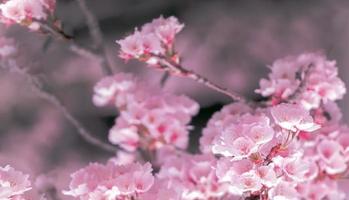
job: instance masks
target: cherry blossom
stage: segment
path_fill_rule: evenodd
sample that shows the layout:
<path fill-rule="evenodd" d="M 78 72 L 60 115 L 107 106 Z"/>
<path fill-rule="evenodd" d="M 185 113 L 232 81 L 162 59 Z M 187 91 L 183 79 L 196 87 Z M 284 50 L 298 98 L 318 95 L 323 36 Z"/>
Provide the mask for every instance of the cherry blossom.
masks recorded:
<path fill-rule="evenodd" d="M 277 124 L 282 128 L 293 132 L 304 131 L 308 132 L 312 132 L 320 128 L 320 126 L 314 122 L 312 118 L 309 114 L 307 110 L 306 110 L 300 106 L 295 104 L 281 104 L 271 108 L 271 113 L 274 119 L 276 124 Z"/>
<path fill-rule="evenodd" d="M 11 24 L 15 23 L 25 25 L 32 29 L 38 29 L 39 24 L 35 21 L 46 20 L 48 16 L 52 14 L 55 8 L 55 4 L 56 4 L 55 0 L 38 0 L 34 1 L 30 0 L 8 0 L 1 4 L 0 5 L 0 21 L 6 24 Z"/>
<path fill-rule="evenodd" d="M 266 115 L 262 114 L 258 115 L 245 114 L 235 120 L 229 127 L 222 131 L 220 135 L 216 137 L 214 141 L 213 140 L 212 152 L 216 154 L 221 154 L 225 156 L 231 156 L 235 159 L 240 159 L 245 158 L 249 156 L 253 153 L 256 153 L 263 144 L 267 143 L 273 139 L 274 135 L 274 129 L 270 125 L 270 119 Z"/>
<path fill-rule="evenodd" d="M 307 109 L 318 108 L 321 103 L 325 103 L 329 101 L 334 101 L 342 98 L 346 91 L 343 81 L 338 76 L 338 72 L 335 61 L 330 61 L 321 53 L 307 53 L 297 56 L 292 56 L 277 60 L 271 66 L 271 72 L 269 75 L 269 79 L 262 79 L 260 82 L 260 88 L 255 91 L 265 97 L 271 97 L 272 103 L 275 104 L 288 100 L 288 98 L 297 98 L 293 101 L 298 101 Z"/>
<path fill-rule="evenodd" d="M 0 167 L 0 199 L 4 200 L 7 199 L 18 199 L 22 198 L 20 196 L 24 194 L 27 191 L 31 189 L 31 184 L 29 180 L 28 181 L 29 176 L 24 174 L 21 172 L 16 170 L 8 165 L 4 167 Z"/>
<path fill-rule="evenodd" d="M 134 78 L 130 75 L 122 74 L 118 74 L 111 77 L 107 77 L 100 81 L 95 87 L 95 93 L 93 100 L 96 105 L 101 106 L 109 104 L 113 104 L 121 111 L 119 116 L 115 122 L 115 126 L 109 131 L 109 142 L 116 144 L 129 151 L 134 151 L 140 148 L 156 149 L 166 145 L 173 145 L 184 150 L 188 143 L 188 137 L 190 126 L 188 125 L 192 116 L 196 114 L 198 110 L 198 104 L 186 96 L 178 96 L 169 94 L 162 91 L 159 88 L 151 90 L 152 87 L 141 81 Z"/>
<path fill-rule="evenodd" d="M 144 25 L 143 26 L 140 31 L 136 29 L 132 35 L 128 36 L 124 39 L 117 41 L 121 48 L 120 57 L 127 60 L 132 58 L 139 59 L 145 59 L 151 62 L 152 54 L 159 55 L 173 50 L 172 46 L 174 42 L 176 34 L 180 32 L 183 29 L 184 25 L 178 22 L 177 18 L 173 17 L 165 18 L 161 16 L 151 22 Z"/>
<path fill-rule="evenodd" d="M 152 169 L 149 163 L 142 165 L 138 163 L 133 163 L 125 165 L 117 165 L 113 162 L 109 162 L 105 165 L 94 163 L 76 172 L 71 175 L 72 179 L 68 190 L 62 193 L 84 200 L 122 199 L 131 198 L 138 194 L 144 193 L 150 189 L 154 182 L 154 178 L 152 174 Z"/>
<path fill-rule="evenodd" d="M 165 158 L 159 173 L 158 174 L 158 178 L 162 180 L 166 180 L 176 188 L 177 192 L 180 192 L 181 195 L 181 199 L 190 200 L 199 199 L 203 199 L 217 197 L 215 198 L 221 197 L 226 193 L 227 189 L 226 184 L 219 183 L 214 169 L 216 165 L 216 159 L 211 155 L 198 155 L 180 154 L 178 155 L 167 156 L 169 158 Z"/>

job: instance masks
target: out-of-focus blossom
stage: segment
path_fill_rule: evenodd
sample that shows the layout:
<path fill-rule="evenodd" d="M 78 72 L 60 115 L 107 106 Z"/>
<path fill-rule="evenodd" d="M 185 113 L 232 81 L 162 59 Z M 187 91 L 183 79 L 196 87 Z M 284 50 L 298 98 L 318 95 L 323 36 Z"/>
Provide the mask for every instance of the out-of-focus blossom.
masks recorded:
<path fill-rule="evenodd" d="M 164 158 L 164 162 L 162 166 L 158 175 L 158 178 L 162 180 L 167 180 L 169 184 L 176 188 L 177 192 L 181 193 L 181 199 L 189 200 L 202 199 L 207 199 L 217 197 L 222 197 L 227 191 L 227 185 L 223 183 L 218 183 L 218 179 L 214 169 L 216 165 L 216 159 L 211 155 L 191 155 L 183 153 L 183 154 L 169 156 L 166 158 Z"/>
<path fill-rule="evenodd" d="M 70 191 L 63 191 L 64 195 L 69 195 L 84 200 L 93 200 L 116 199 L 122 199 L 133 198 L 137 195 L 148 191 L 154 183 L 154 178 L 152 174 L 152 169 L 149 163 L 142 165 L 138 163 L 133 163 L 125 165 L 117 165 L 112 162 L 110 162 L 105 165 L 94 163 L 72 174 L 72 180 L 70 184 Z"/>
<path fill-rule="evenodd" d="M 260 88 L 255 91 L 265 97 L 272 97 L 272 103 L 275 104 L 288 100 L 288 98 L 297 98 L 292 101 L 298 101 L 307 109 L 318 108 L 321 103 L 325 103 L 329 101 L 334 101 L 342 98 L 346 91 L 344 83 L 338 76 L 338 72 L 335 61 L 329 61 L 322 53 L 307 53 L 294 57 L 289 57 L 275 61 L 271 67 L 272 72 L 269 75 L 269 79 L 262 79 L 260 83 Z"/>
<path fill-rule="evenodd" d="M 37 29 L 41 26 L 35 21 L 46 20 L 48 16 L 52 14 L 55 8 L 56 0 L 8 0 L 1 4 L 0 5 L 0 22 L 7 24 L 13 24 L 15 23 L 25 25 L 32 29 Z"/>
<path fill-rule="evenodd" d="M 137 59 L 146 62 L 151 65 L 158 65 L 158 60 L 157 56 L 169 55 L 171 57 L 176 58 L 173 46 L 176 34 L 180 32 L 183 29 L 184 25 L 179 23 L 177 18 L 171 17 L 165 18 L 161 16 L 153 21 L 142 26 L 140 30 L 136 29 L 134 33 L 121 40 L 116 41 L 120 46 L 120 57 L 126 60 L 133 59 Z"/>
<path fill-rule="evenodd" d="M 0 167 L 0 199 L 3 200 L 14 199 L 18 199 L 22 198 L 20 196 L 24 194 L 27 191 L 31 189 L 31 184 L 29 180 L 28 181 L 29 176 L 22 173 L 23 172 L 17 171 L 13 168 L 8 165 L 4 167 Z"/>
<path fill-rule="evenodd" d="M 294 104 L 281 104 L 271 108 L 271 113 L 274 119 L 276 124 L 280 126 L 281 128 L 294 132 L 301 131 L 312 132 L 316 130 L 321 127 L 318 124 L 314 123 L 313 119 L 310 115 L 308 111 L 306 110 L 301 106 Z"/>
<path fill-rule="evenodd" d="M 116 123 L 109 133 L 109 141 L 120 146 L 129 151 L 134 151 L 139 147 L 143 148 L 156 149 L 166 145 L 172 145 L 182 149 L 186 149 L 188 142 L 188 131 L 190 128 L 188 124 L 193 116 L 198 112 L 198 104 L 186 96 L 179 96 L 166 93 L 158 88 L 152 87 L 145 83 L 136 79 L 129 75 L 123 74 L 119 74 L 112 77 L 107 77 L 98 83 L 95 88 L 94 103 L 99 106 L 109 104 L 115 105 L 120 110 L 120 116 L 116 119 Z"/>

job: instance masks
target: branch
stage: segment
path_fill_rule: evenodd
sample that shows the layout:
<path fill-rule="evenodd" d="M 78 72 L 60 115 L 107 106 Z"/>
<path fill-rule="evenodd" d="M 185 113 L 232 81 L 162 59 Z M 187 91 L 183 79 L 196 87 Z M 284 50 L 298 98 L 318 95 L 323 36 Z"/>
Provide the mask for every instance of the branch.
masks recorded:
<path fill-rule="evenodd" d="M 234 92 L 232 92 L 227 89 L 223 87 L 222 87 L 199 74 L 198 74 L 193 71 L 185 69 L 183 66 L 168 59 L 167 57 L 159 55 L 152 55 L 158 58 L 161 66 L 167 71 L 174 74 L 189 78 L 214 90 L 227 96 L 236 101 L 238 101 L 247 102 L 245 98 L 239 94 Z"/>
<path fill-rule="evenodd" d="M 103 58 L 102 60 L 101 56 L 91 50 L 81 46 L 74 42 L 72 37 L 66 34 L 61 30 L 57 28 L 53 27 L 52 27 L 44 22 L 39 21 L 35 21 L 40 24 L 40 29 L 48 33 L 52 36 L 57 39 L 63 40 L 67 42 L 70 42 L 70 50 L 71 50 L 81 56 L 88 58 L 96 59 L 99 60 L 100 63 L 102 63 Z"/>
<path fill-rule="evenodd" d="M 103 44 L 103 36 L 97 20 L 87 6 L 86 1 L 84 0 L 77 0 L 78 3 L 80 8 L 86 19 L 88 28 L 89 28 L 90 34 L 94 42 L 98 55 L 100 55 L 101 61 L 101 65 L 105 74 L 110 75 L 113 73 L 112 69 L 109 63 L 106 51 Z"/>
<path fill-rule="evenodd" d="M 303 93 L 306 89 L 308 78 L 309 74 L 313 65 L 312 63 L 304 67 L 306 68 L 304 69 L 299 72 L 297 72 L 297 77 L 300 81 L 300 85 L 299 86 L 295 91 L 293 94 L 288 97 L 288 101 L 291 101 L 297 99 L 300 95 L 304 94 Z"/>
<path fill-rule="evenodd" d="M 43 89 L 41 81 L 33 75 L 28 73 L 26 70 L 19 68 L 15 62 L 8 62 L 4 63 L 0 63 L 4 69 L 18 74 L 25 78 L 30 85 L 34 92 L 41 98 L 46 100 L 57 107 L 57 109 L 61 111 L 65 118 L 76 128 L 79 135 L 87 142 L 106 151 L 114 154 L 117 151 L 122 149 L 107 143 L 105 143 L 96 138 L 77 120 L 66 108 L 60 99 L 53 94 Z"/>

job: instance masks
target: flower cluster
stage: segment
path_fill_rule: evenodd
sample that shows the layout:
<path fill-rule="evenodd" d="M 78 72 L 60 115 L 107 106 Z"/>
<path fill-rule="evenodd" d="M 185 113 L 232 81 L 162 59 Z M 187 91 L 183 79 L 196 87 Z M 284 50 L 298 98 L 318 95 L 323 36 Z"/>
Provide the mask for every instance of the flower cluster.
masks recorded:
<path fill-rule="evenodd" d="M 185 153 L 177 153 L 169 152 L 165 157 L 162 153 L 163 158 L 159 158 L 161 161 L 161 169 L 157 175 L 157 181 L 165 181 L 169 184 L 175 187 L 176 191 L 181 198 L 179 199 L 184 199 L 189 200 L 217 198 L 222 197 L 227 191 L 227 184 L 223 183 L 220 183 L 215 171 L 216 163 L 216 158 L 212 155 L 208 154 L 198 155 L 192 155 Z"/>
<path fill-rule="evenodd" d="M 18 200 L 23 199 L 22 194 L 31 189 L 31 184 L 29 180 L 28 181 L 29 176 L 22 173 L 9 166 L 4 166 L 6 167 L 0 167 L 0 199 L 3 200 Z"/>
<path fill-rule="evenodd" d="M 36 30 L 39 28 L 39 24 L 35 21 L 46 20 L 48 16 L 52 14 L 54 11 L 56 3 L 56 0 L 6 0 L 5 2 L 0 4 L 0 22 L 7 24 L 16 24 L 14 23 L 21 24 L 27 26 L 32 29 Z"/>
<path fill-rule="evenodd" d="M 272 102 L 274 105 L 287 100 L 291 99 L 302 104 L 305 108 L 310 109 L 319 107 L 320 104 L 329 101 L 334 101 L 342 98 L 346 91 L 343 81 L 338 76 L 338 71 L 336 67 L 336 62 L 327 60 L 323 54 L 319 53 L 308 53 L 293 57 L 289 57 L 275 61 L 271 67 L 271 72 L 269 75 L 269 79 L 262 79 L 260 82 L 260 89 L 255 91 L 266 97 L 270 97 Z"/>
<path fill-rule="evenodd" d="M 174 50 L 174 42 L 176 34 L 180 32 L 183 29 L 184 25 L 178 22 L 177 18 L 173 17 L 165 18 L 162 17 L 155 19 L 151 22 L 144 25 L 140 30 L 136 29 L 134 33 L 121 40 L 117 41 L 121 48 L 120 53 L 120 57 L 126 60 L 132 59 L 136 59 L 144 61 L 152 65 L 157 65 L 158 61 L 157 56 L 162 56 L 171 57 L 173 61 L 177 61 L 177 56 Z"/>
<path fill-rule="evenodd" d="M 178 96 L 166 93 L 155 87 L 152 87 L 127 74 L 119 74 L 102 79 L 95 87 L 95 93 L 93 100 L 96 105 L 101 106 L 110 104 L 115 106 L 119 109 L 120 113 L 115 125 L 110 131 L 109 136 L 110 143 L 116 144 L 129 151 L 134 151 L 140 148 L 151 150 L 159 148 L 165 145 L 172 145 L 181 149 L 186 149 L 188 142 L 188 131 L 190 127 L 188 124 L 193 116 L 198 112 L 198 104 L 186 96 Z"/>
<path fill-rule="evenodd" d="M 109 162 L 105 165 L 94 163 L 72 174 L 72 180 L 70 184 L 70 190 L 62 192 L 66 195 L 69 195 L 84 200 L 116 200 L 114 199 L 122 200 L 133 199 L 150 189 L 154 182 L 154 178 L 152 174 L 152 169 L 149 163 L 142 165 L 138 163 L 134 163 L 125 165 L 118 165 L 113 162 Z"/>

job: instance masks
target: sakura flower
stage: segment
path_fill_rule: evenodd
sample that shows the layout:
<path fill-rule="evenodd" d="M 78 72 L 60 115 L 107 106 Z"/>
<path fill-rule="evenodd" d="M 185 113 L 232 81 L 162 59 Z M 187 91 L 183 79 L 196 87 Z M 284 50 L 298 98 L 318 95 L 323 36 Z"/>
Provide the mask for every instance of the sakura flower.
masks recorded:
<path fill-rule="evenodd" d="M 234 159 L 241 159 L 245 158 L 249 156 L 253 153 L 257 152 L 262 145 L 272 140 L 274 136 L 274 130 L 270 126 L 270 119 L 263 114 L 254 116 L 249 114 L 245 114 L 235 121 L 231 123 L 230 127 L 225 130 L 222 130 L 221 134 L 215 138 L 212 148 L 212 152 L 216 154 L 220 154 L 225 156 L 234 157 Z"/>
<path fill-rule="evenodd" d="M 140 139 L 137 131 L 138 131 L 136 127 L 134 127 L 118 128 L 114 127 L 110 130 L 109 135 L 109 140 L 111 143 L 120 145 L 122 148 L 128 151 L 135 151 L 139 145 Z"/>
<path fill-rule="evenodd" d="M 302 131 L 311 132 L 316 130 L 320 128 L 320 126 L 314 122 L 312 118 L 309 114 L 307 110 L 306 110 L 300 106 L 295 104 L 281 104 L 271 108 L 271 113 L 274 119 L 276 124 L 278 124 L 281 128 L 294 132 Z"/>
<path fill-rule="evenodd" d="M 251 107 L 250 109 L 246 104 L 242 103 L 233 103 L 223 107 L 219 112 L 215 113 L 209 121 L 206 127 L 203 131 L 202 136 L 200 139 L 200 148 L 203 153 L 207 153 L 211 152 L 212 147 L 214 139 L 217 137 L 226 129 L 230 126 L 230 124 L 239 118 L 241 115 L 251 111 Z"/>
<path fill-rule="evenodd" d="M 238 183 L 236 185 L 239 191 L 240 189 L 241 194 L 245 192 L 255 192 L 261 190 L 262 186 L 262 184 L 260 178 L 253 172 L 248 172 L 250 173 L 245 173 L 238 177 L 240 178 L 237 179 Z"/>
<path fill-rule="evenodd" d="M 130 75 L 121 73 L 113 76 L 103 78 L 103 79 L 96 84 L 94 88 L 94 92 L 93 101 L 96 106 L 104 106 L 111 103 L 115 103 L 117 106 L 121 107 L 124 105 L 127 98 L 126 95 L 135 88 L 135 81 L 133 77 Z M 118 95 L 118 99 L 116 102 L 116 95 Z"/>
<path fill-rule="evenodd" d="M 157 56 L 168 56 L 166 55 L 174 56 L 173 45 L 175 38 L 176 34 L 180 32 L 184 26 L 178 22 L 177 18 L 174 17 L 164 18 L 162 16 L 144 25 L 140 30 L 136 29 L 133 34 L 128 36 L 121 40 L 116 41 L 120 46 L 120 57 L 126 60 L 133 59 L 137 59 L 146 62 L 151 65 L 157 66 L 159 60 Z"/>
<path fill-rule="evenodd" d="M 154 184 L 149 191 L 140 195 L 140 199 L 145 200 L 165 200 L 163 199 L 170 200 L 182 200 L 182 196 L 180 191 L 177 191 L 175 186 L 171 184 L 171 182 L 167 179 L 155 179 L 155 183 Z"/>
<path fill-rule="evenodd" d="M 149 190 L 153 184 L 154 178 L 151 173 L 152 171 L 151 165 L 147 163 L 143 165 L 137 163 L 133 163 L 125 165 L 116 165 L 112 162 L 110 162 L 106 165 L 94 163 L 72 174 L 72 180 L 70 184 L 70 190 L 62 192 L 66 195 L 69 195 L 84 200 L 108 199 L 129 198 L 133 198 L 134 195 L 143 193 Z"/>
<path fill-rule="evenodd" d="M 182 193 L 181 198 L 186 200 L 203 199 L 207 198 L 220 197 L 224 195 L 227 189 L 225 184 L 219 183 L 216 175 L 214 169 L 216 165 L 216 159 L 211 155 L 191 155 L 183 153 L 176 156 L 171 156 L 165 160 L 158 175 L 158 179 L 168 180 L 170 184 L 173 184 Z"/>
<path fill-rule="evenodd" d="M 24 174 L 21 172 L 17 171 L 13 168 L 8 165 L 4 167 L 0 167 L 0 199 L 2 200 L 19 198 L 19 196 L 23 194 L 27 191 L 31 189 L 30 185 L 31 185 L 28 179 L 29 176 Z"/>
<path fill-rule="evenodd" d="M 268 193 L 269 198 L 275 200 L 295 200 L 299 199 L 299 194 L 295 188 L 295 184 L 291 182 L 281 181 L 279 181 L 276 187 L 272 188 Z"/>
<path fill-rule="evenodd" d="M 329 61 L 322 53 L 306 53 L 298 56 L 288 57 L 275 61 L 271 67 L 271 72 L 268 79 L 262 79 L 260 82 L 260 88 L 255 91 L 265 97 L 269 97 L 273 105 L 277 104 L 284 101 L 293 101 L 298 102 L 308 110 L 319 108 L 320 104 L 330 101 L 334 101 L 342 98 L 346 91 L 343 81 L 338 76 L 338 72 L 335 61 Z M 302 90 L 297 90 L 301 84 L 302 83 Z"/>
<path fill-rule="evenodd" d="M 34 21 L 39 20 L 47 20 L 48 15 L 52 14 L 55 7 L 55 0 L 39 0 L 35 1 L 27 0 L 10 0 L 0 4 L 0 21 L 6 24 L 11 24 L 15 23 L 19 24 L 26 25 L 30 28 L 37 27 L 38 24 Z"/>
<path fill-rule="evenodd" d="M 102 79 L 95 87 L 95 94 L 93 98 L 94 103 L 98 106 L 111 105 L 115 105 L 121 113 L 116 120 L 115 126 L 109 131 L 109 141 L 114 144 L 119 145 L 129 151 L 134 151 L 139 148 L 147 148 L 151 150 L 158 149 L 166 145 L 172 145 L 181 149 L 186 149 L 188 142 L 188 137 L 190 126 L 188 125 L 193 115 L 197 113 L 199 108 L 198 104 L 188 97 L 181 95 L 173 95 L 166 93 L 159 88 L 150 85 L 139 80 L 128 74 L 119 74 Z"/>

